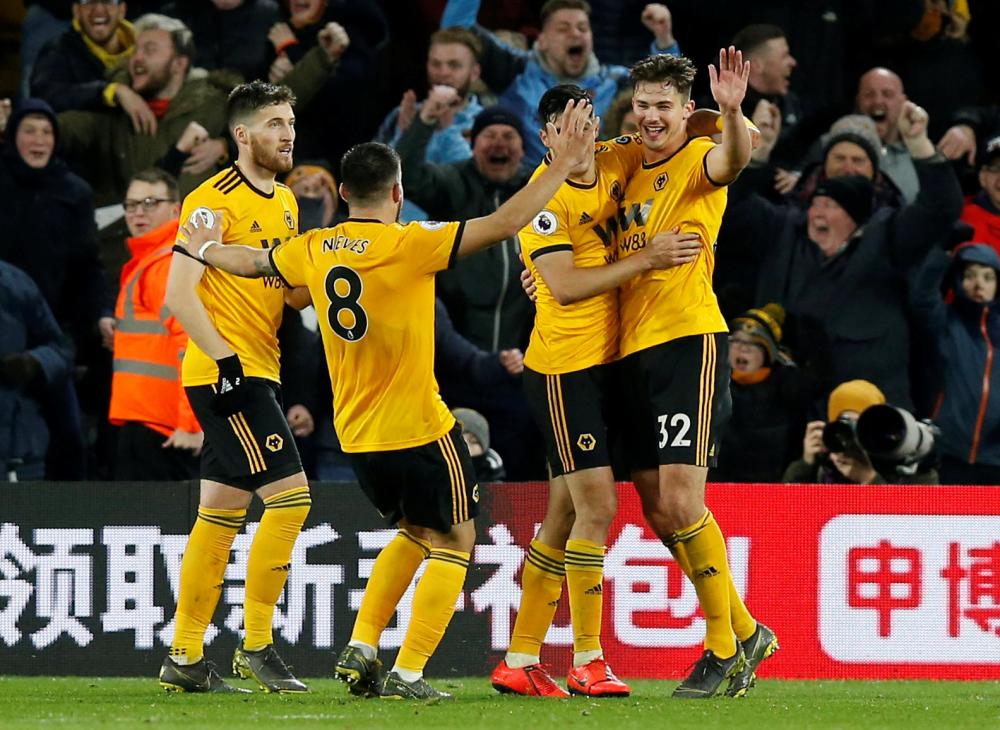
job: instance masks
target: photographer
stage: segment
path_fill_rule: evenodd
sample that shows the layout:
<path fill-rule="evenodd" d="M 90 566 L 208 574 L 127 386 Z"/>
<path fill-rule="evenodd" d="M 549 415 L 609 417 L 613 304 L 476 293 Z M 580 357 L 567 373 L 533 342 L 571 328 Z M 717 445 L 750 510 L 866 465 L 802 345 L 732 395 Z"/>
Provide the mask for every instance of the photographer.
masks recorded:
<path fill-rule="evenodd" d="M 862 380 L 844 382 L 832 391 L 828 403 L 828 422 L 814 421 L 807 424 L 803 445 L 803 457 L 789 465 L 783 477 L 784 483 L 834 483 L 879 484 L 894 483 L 939 484 L 938 473 L 921 458 L 913 462 L 906 458 L 878 457 L 864 450 L 856 433 L 859 417 L 872 406 L 883 406 L 886 401 L 882 392 L 872 383 Z M 924 425 L 917 430 L 930 435 L 931 431 Z"/>

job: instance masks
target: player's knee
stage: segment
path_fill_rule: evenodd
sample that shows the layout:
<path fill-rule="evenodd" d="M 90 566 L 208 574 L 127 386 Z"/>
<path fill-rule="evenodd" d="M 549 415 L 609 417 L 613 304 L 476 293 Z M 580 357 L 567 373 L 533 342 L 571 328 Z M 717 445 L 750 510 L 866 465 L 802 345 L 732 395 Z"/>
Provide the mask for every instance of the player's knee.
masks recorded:
<path fill-rule="evenodd" d="M 451 530 L 446 533 L 434 530 L 428 530 L 430 542 L 434 548 L 441 548 L 464 552 L 471 552 L 475 542 L 475 523 L 471 520 L 467 520 L 459 524 L 452 526 Z"/>

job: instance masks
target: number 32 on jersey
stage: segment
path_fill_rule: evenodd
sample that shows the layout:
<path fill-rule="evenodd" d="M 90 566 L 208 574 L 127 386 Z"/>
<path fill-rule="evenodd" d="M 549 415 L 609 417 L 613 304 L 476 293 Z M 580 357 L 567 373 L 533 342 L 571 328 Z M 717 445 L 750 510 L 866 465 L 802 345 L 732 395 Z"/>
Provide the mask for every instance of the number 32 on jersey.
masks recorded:
<path fill-rule="evenodd" d="M 330 302 L 327 312 L 327 317 L 330 328 L 338 336 L 348 342 L 357 342 L 364 337 L 368 329 L 368 316 L 358 301 L 364 288 L 360 275 L 349 266 L 337 265 L 329 271 L 325 280 L 325 290 Z"/>

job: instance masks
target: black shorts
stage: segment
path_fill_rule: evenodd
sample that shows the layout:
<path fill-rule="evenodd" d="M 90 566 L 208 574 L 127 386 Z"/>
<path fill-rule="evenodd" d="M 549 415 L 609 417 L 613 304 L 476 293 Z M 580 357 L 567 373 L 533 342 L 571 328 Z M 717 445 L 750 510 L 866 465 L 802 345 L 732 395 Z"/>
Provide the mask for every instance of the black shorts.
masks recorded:
<path fill-rule="evenodd" d="M 682 337 L 633 353 L 623 360 L 627 418 L 623 422 L 626 455 L 630 469 L 652 469 L 659 465 L 684 464 L 706 467 L 716 466 L 719 435 L 731 412 L 730 373 L 728 358 L 728 332 Z"/>
<path fill-rule="evenodd" d="M 578 371 L 554 375 L 541 374 L 526 367 L 523 372 L 524 387 L 528 404 L 545 440 L 547 460 L 552 478 L 581 470 L 610 465 L 609 446 L 606 411 L 608 404 L 607 390 L 610 379 L 609 366 L 599 365 Z"/>
<path fill-rule="evenodd" d="M 399 450 L 356 453 L 346 454 L 363 491 L 382 516 L 392 526 L 404 518 L 412 524 L 447 533 L 453 526 L 478 516 L 479 488 L 471 458 L 459 425 L 457 424 L 449 433 L 428 444 Z"/>
<path fill-rule="evenodd" d="M 185 388 L 190 404 L 205 434 L 200 466 L 201 479 L 214 481 L 248 491 L 252 491 L 303 470 L 301 461 L 280 402 L 280 386 L 272 381 L 260 378 L 247 378 L 246 385 L 250 392 L 247 405 L 238 413 L 227 418 L 213 411 L 214 385 L 189 386 Z"/>

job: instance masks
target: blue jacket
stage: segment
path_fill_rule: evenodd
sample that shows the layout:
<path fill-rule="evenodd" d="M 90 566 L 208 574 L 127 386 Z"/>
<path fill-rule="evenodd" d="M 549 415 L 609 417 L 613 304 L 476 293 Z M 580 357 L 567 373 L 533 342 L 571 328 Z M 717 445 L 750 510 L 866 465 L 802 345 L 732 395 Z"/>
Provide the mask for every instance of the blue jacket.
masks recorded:
<path fill-rule="evenodd" d="M 434 164 L 444 164 L 466 160 L 473 156 L 468 136 L 475 118 L 484 109 L 477 98 L 473 93 L 468 99 L 466 106 L 455 114 L 451 125 L 444 129 L 435 129 L 427 145 L 425 161 Z M 376 141 L 396 147 L 402 134 L 397 125 L 399 110 L 398 106 L 386 116 L 375 137 Z M 417 106 L 418 114 L 422 103 Z"/>
<path fill-rule="evenodd" d="M 481 0 L 449 0 L 441 21 L 441 27 L 460 26 L 470 28 L 483 41 L 484 49 L 480 62 L 483 82 L 499 94 L 498 104 L 520 116 L 525 134 L 524 144 L 527 164 L 532 168 L 541 161 L 546 151 L 539 137 L 534 131 L 542 127 L 537 115 L 537 104 L 546 90 L 561 83 L 573 83 L 591 92 L 594 112 L 603 117 L 617 93 L 631 84 L 628 69 L 623 66 L 600 64 L 593 53 L 583 76 L 576 78 L 559 77 L 549 69 L 537 51 L 525 51 L 509 47 L 500 41 L 489 31 L 475 24 Z M 653 41 L 650 46 L 650 54 L 680 55 L 678 44 L 665 49 L 658 49 Z"/>
<path fill-rule="evenodd" d="M 964 294 L 961 287 L 962 268 L 965 263 L 978 263 L 995 268 L 1000 278 L 1000 257 L 993 248 L 985 244 L 971 244 L 958 249 L 951 261 L 944 255 L 922 269 L 918 285 L 927 297 L 914 306 L 929 331 L 937 333 L 937 353 L 942 381 L 942 390 L 934 418 L 941 430 L 940 447 L 943 454 L 970 464 L 1000 465 L 1000 363 L 995 362 L 1000 355 L 1000 303 L 997 299 L 985 305 L 975 303 Z M 950 305 L 941 296 L 937 284 L 953 293 Z"/>
<path fill-rule="evenodd" d="M 0 469 L 12 459 L 21 459 L 26 465 L 44 460 L 48 445 L 49 433 L 38 399 L 39 389 L 61 382 L 71 371 L 73 360 L 72 346 L 61 331 L 37 285 L 19 269 L 0 260 L 0 360 L 11 355 L 26 353 L 39 362 L 41 373 L 33 382 L 20 388 L 0 378 Z"/>

